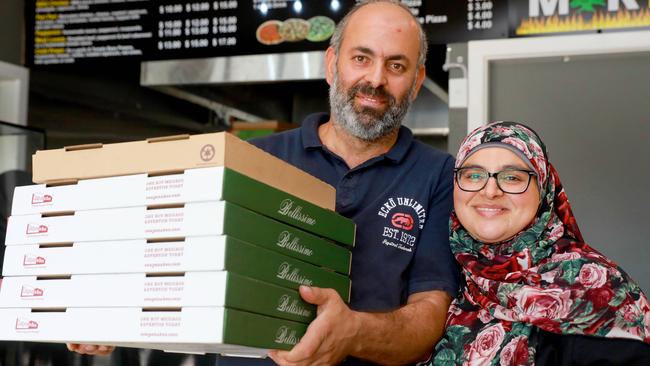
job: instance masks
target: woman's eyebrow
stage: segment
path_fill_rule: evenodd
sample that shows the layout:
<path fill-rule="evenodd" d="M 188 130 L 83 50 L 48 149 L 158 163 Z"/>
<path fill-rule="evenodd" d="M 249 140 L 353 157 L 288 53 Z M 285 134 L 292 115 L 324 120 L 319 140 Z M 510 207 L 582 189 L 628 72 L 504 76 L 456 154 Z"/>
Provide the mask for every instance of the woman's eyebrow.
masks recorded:
<path fill-rule="evenodd" d="M 507 169 L 523 169 L 528 170 L 529 167 L 525 165 L 516 165 L 511 164 L 502 166 L 501 167 L 502 170 Z"/>
<path fill-rule="evenodd" d="M 475 164 L 470 164 L 468 165 L 464 165 L 460 167 L 462 168 L 477 168 L 486 169 L 483 166 Z"/>

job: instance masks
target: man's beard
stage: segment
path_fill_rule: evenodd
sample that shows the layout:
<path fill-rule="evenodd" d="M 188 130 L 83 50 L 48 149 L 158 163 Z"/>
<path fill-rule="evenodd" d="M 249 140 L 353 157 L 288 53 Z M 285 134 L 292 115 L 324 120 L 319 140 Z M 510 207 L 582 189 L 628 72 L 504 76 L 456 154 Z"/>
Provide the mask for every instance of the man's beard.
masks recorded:
<path fill-rule="evenodd" d="M 400 126 L 411 105 L 411 99 L 415 89 L 415 81 L 406 96 L 398 102 L 394 96 L 389 93 L 382 87 L 374 88 L 368 83 L 357 83 L 345 91 L 339 83 L 338 72 L 334 72 L 332 84 L 329 89 L 329 95 L 332 118 L 350 134 L 362 140 L 369 142 L 374 142 L 390 134 Z M 383 112 L 373 108 L 365 107 L 356 108 L 354 103 L 356 94 L 364 95 L 372 98 L 377 97 L 388 101 L 388 108 Z"/>

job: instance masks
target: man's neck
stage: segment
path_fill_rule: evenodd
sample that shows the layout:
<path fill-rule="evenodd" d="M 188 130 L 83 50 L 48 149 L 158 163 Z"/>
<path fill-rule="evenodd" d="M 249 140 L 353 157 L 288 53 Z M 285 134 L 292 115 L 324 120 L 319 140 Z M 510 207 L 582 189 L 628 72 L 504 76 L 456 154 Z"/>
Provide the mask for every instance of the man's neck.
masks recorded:
<path fill-rule="evenodd" d="M 373 158 L 384 154 L 390 150 L 397 140 L 399 129 L 398 129 L 376 141 L 370 142 L 362 140 L 350 134 L 331 119 L 329 121 L 319 126 L 318 133 L 320 139 L 323 145 L 329 150 L 343 159 L 351 170 L 352 169 Z"/>

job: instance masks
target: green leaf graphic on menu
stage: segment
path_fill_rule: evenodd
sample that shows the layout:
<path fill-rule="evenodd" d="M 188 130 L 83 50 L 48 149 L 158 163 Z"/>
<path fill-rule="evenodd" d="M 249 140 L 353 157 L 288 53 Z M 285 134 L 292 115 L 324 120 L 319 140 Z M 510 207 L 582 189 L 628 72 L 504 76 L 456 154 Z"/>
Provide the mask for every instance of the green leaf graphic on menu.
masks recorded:
<path fill-rule="evenodd" d="M 595 12 L 596 10 L 593 6 L 605 6 L 605 0 L 571 0 L 570 4 L 571 8 L 577 9 L 577 13 L 588 12 Z"/>

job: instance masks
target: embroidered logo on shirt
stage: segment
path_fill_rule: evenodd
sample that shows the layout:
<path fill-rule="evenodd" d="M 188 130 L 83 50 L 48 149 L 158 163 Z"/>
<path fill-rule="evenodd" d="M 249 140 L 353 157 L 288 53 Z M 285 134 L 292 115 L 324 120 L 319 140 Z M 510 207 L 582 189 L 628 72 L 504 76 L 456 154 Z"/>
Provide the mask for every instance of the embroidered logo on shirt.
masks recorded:
<path fill-rule="evenodd" d="M 422 230 L 426 219 L 426 211 L 424 207 L 416 200 L 412 198 L 401 197 L 389 198 L 379 209 L 377 214 L 382 217 L 387 218 L 393 209 L 400 207 L 399 208 L 403 215 L 406 215 L 403 213 L 404 209 L 412 209 L 417 217 L 418 221 L 418 227 Z M 411 219 L 413 221 L 412 216 L 408 215 Z"/>
<path fill-rule="evenodd" d="M 407 252 L 412 252 L 417 242 L 419 230 L 423 229 L 426 217 L 426 209 L 416 200 L 411 198 L 401 197 L 391 197 L 381 205 L 377 213 L 381 217 L 387 220 L 382 233 L 382 244 Z"/>

